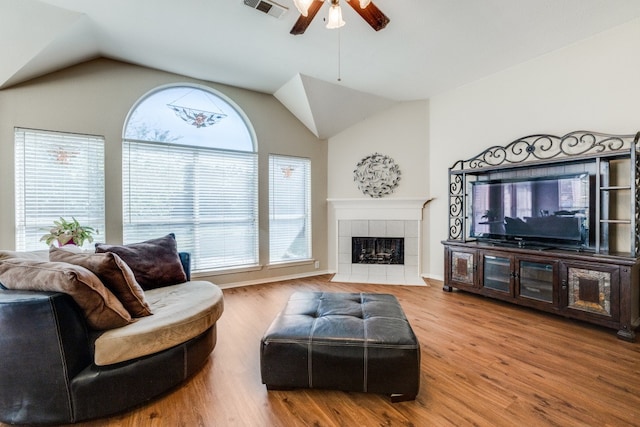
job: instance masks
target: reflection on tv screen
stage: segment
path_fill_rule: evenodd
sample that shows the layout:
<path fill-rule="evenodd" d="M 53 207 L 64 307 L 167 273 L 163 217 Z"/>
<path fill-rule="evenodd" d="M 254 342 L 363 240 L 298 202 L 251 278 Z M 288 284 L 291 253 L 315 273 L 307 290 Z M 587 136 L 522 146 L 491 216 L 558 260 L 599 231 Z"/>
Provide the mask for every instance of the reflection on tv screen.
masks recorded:
<path fill-rule="evenodd" d="M 471 205 L 471 237 L 480 238 L 553 242 L 582 245 L 588 244 L 589 214 L 589 174 L 584 174 L 538 178 L 523 178 L 493 181 L 478 181 L 473 183 Z"/>

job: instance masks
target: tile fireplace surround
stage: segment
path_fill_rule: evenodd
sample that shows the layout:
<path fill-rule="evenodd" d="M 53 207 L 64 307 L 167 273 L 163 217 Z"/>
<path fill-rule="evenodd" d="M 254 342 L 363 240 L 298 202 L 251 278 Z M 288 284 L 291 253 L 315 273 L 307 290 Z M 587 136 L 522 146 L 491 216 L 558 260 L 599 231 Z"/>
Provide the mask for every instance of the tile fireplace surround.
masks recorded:
<path fill-rule="evenodd" d="M 422 211 L 427 199 L 329 199 L 329 208 L 335 220 L 336 240 L 335 238 L 336 272 L 333 281 L 384 284 L 409 285 L 426 285 L 420 274 L 422 238 Z M 404 238 L 404 265 L 366 264 L 352 263 L 352 237 L 375 237 Z"/>

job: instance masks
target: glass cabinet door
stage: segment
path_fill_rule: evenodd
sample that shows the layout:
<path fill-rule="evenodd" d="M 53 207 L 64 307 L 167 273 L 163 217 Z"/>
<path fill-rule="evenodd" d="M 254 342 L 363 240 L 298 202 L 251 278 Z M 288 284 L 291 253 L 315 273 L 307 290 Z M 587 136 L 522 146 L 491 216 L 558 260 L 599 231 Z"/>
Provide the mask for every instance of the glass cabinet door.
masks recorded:
<path fill-rule="evenodd" d="M 503 292 L 510 293 L 511 274 L 510 261 L 509 257 L 504 257 L 489 255 L 484 255 L 483 260 L 483 286 L 486 288 Z"/>
<path fill-rule="evenodd" d="M 553 303 L 553 289 L 554 267 L 553 263 L 523 261 L 519 261 L 519 296 L 545 302 Z"/>

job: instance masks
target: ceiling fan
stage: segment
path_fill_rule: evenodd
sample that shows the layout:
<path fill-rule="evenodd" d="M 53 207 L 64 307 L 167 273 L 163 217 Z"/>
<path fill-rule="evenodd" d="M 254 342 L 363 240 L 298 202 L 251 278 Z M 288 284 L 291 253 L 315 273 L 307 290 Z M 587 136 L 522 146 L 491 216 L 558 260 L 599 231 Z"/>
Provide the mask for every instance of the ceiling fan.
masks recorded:
<path fill-rule="evenodd" d="M 383 30 L 390 21 L 388 17 L 370 0 L 342 0 L 347 2 L 375 31 Z M 304 33 L 324 3 L 324 0 L 293 0 L 301 14 L 289 33 L 295 35 L 300 35 Z M 328 0 L 331 4 L 331 8 L 329 12 L 329 21 L 327 25 L 328 28 L 337 28 L 345 24 L 341 16 L 341 10 L 339 4 L 339 0 Z"/>

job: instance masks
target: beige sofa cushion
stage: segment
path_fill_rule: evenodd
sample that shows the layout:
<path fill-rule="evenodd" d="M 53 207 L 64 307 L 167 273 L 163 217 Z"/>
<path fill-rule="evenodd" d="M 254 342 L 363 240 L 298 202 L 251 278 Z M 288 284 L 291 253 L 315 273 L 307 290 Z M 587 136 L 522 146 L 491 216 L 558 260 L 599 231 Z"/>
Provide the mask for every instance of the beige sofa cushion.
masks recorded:
<path fill-rule="evenodd" d="M 99 366 L 109 365 L 156 353 L 180 344 L 199 335 L 216 323 L 223 310 L 223 294 L 219 287 L 207 281 L 192 281 L 184 283 L 145 291 L 147 299 L 154 314 L 151 316 L 139 318 L 136 322 L 123 327 L 106 331 L 96 339 L 94 361 Z"/>

